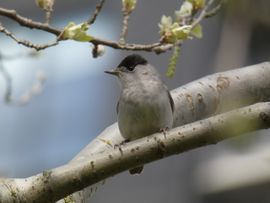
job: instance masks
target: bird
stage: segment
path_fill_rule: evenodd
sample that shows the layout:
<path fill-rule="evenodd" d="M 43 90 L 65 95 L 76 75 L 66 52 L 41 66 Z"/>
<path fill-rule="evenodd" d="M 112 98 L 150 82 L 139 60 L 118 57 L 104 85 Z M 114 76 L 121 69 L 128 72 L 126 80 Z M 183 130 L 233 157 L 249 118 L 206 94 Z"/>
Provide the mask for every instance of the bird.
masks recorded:
<path fill-rule="evenodd" d="M 166 132 L 166 130 L 172 128 L 173 123 L 174 103 L 171 95 L 167 87 L 162 80 L 157 70 L 153 65 L 149 64 L 147 60 L 140 55 L 136 54 L 132 54 L 125 57 L 116 68 L 110 70 L 106 70 L 105 73 L 115 75 L 119 79 L 121 86 L 121 91 L 119 100 L 116 107 L 117 111 L 118 126 L 121 134 L 124 138 L 126 143 L 158 132 Z M 140 166 L 130 170 L 131 174 L 140 174 L 144 166 Z"/>

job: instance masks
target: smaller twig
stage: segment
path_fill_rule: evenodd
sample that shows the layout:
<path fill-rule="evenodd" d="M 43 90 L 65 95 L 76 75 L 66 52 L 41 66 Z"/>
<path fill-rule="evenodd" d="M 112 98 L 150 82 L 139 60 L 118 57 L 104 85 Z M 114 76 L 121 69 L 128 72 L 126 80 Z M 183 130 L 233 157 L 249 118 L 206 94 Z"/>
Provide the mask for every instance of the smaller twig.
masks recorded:
<path fill-rule="evenodd" d="M 4 79 L 6 84 L 6 88 L 4 96 L 4 100 L 7 104 L 16 105 L 24 105 L 30 102 L 31 98 L 34 96 L 38 95 L 43 91 L 46 79 L 46 76 L 44 72 L 43 71 L 39 71 L 36 76 L 36 79 L 31 88 L 28 90 L 18 98 L 13 98 L 12 93 L 13 89 L 12 84 L 12 78 L 9 73 L 4 66 L 3 61 L 7 59 L 10 60 L 15 59 L 16 56 L 18 56 L 19 57 L 23 55 L 15 55 L 13 57 L 9 57 L 7 58 L 0 53 L 0 72 L 2 75 Z M 28 54 L 29 57 L 33 56 L 29 54 Z"/>
<path fill-rule="evenodd" d="M 50 23 L 51 17 L 53 10 L 54 4 L 54 0 L 47 0 L 45 4 L 45 5 L 40 6 L 45 12 L 45 24 L 49 25 Z"/>
<path fill-rule="evenodd" d="M 207 13 L 207 9 L 213 4 L 214 0 L 209 0 L 201 11 L 198 17 L 195 19 L 191 25 L 193 27 L 194 27 L 202 21 L 205 17 Z"/>
<path fill-rule="evenodd" d="M 34 50 L 27 52 L 21 52 L 15 53 L 11 55 L 3 54 L 1 54 L 1 59 L 4 61 L 15 60 L 13 59 L 28 57 L 34 57 L 38 56 L 38 52 Z"/>
<path fill-rule="evenodd" d="M 92 16 L 86 21 L 88 25 L 90 25 L 94 23 L 102 8 L 104 3 L 105 3 L 105 0 L 100 0 L 100 1 L 96 6 L 96 8 L 94 12 L 93 16 Z"/>
<path fill-rule="evenodd" d="M 212 17 L 218 13 L 221 8 L 223 3 L 224 3 L 224 0 L 220 0 L 220 2 L 213 8 L 205 14 L 205 18 L 209 18 Z"/>
<path fill-rule="evenodd" d="M 123 18 L 122 25 L 122 29 L 119 42 L 121 44 L 125 44 L 126 42 L 126 37 L 128 30 L 128 24 L 130 13 L 125 11 L 123 11 Z"/>
<path fill-rule="evenodd" d="M 9 31 L 4 27 L 0 24 L 0 32 L 4 33 L 4 34 L 12 39 L 18 43 L 30 48 L 33 48 L 38 51 L 43 49 L 47 49 L 46 48 L 54 46 L 58 44 L 58 41 L 53 42 L 45 44 L 35 44 L 29 41 L 20 39 L 16 37 L 13 33 Z"/>
<path fill-rule="evenodd" d="M 45 13 L 46 16 L 45 21 L 46 19 L 45 23 L 47 24 L 50 24 L 51 18 L 52 10 L 50 10 L 46 11 L 46 15 Z"/>
<path fill-rule="evenodd" d="M 4 97 L 5 102 L 7 103 L 11 102 L 12 98 L 11 99 L 12 91 L 12 81 L 11 77 L 7 71 L 4 67 L 2 60 L 2 54 L 0 54 L 0 71 L 6 83 L 6 91 Z"/>

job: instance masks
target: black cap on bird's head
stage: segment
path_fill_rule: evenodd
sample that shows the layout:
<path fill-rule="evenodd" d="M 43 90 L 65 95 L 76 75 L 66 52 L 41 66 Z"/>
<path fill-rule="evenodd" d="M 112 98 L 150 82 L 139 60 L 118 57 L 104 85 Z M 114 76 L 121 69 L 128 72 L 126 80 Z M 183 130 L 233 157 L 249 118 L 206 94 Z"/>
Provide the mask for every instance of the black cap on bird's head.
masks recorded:
<path fill-rule="evenodd" d="M 139 65 L 143 65 L 147 64 L 147 60 L 145 59 L 141 56 L 137 54 L 133 54 L 131 55 L 130 55 L 124 58 L 118 66 L 119 67 L 125 67 L 130 70 L 130 69 L 134 69 L 135 66 Z"/>
<path fill-rule="evenodd" d="M 117 67 L 117 68 L 113 70 L 107 71 L 104 72 L 107 73 L 115 75 L 118 75 L 119 70 L 116 69 L 118 69 L 125 68 L 129 71 L 133 71 L 136 66 L 139 65 L 144 65 L 148 63 L 146 59 L 145 59 L 141 56 L 137 54 L 131 54 L 133 55 L 126 56 L 120 63 Z"/>

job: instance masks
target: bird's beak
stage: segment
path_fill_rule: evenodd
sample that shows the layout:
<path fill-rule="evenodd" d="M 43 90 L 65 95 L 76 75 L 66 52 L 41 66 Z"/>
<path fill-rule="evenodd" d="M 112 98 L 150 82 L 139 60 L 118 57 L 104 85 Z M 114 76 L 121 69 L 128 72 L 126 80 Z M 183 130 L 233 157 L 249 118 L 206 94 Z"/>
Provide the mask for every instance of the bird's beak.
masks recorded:
<path fill-rule="evenodd" d="M 117 76 L 119 75 L 119 70 L 115 69 L 110 69 L 112 70 L 108 70 L 104 71 L 105 73 Z"/>

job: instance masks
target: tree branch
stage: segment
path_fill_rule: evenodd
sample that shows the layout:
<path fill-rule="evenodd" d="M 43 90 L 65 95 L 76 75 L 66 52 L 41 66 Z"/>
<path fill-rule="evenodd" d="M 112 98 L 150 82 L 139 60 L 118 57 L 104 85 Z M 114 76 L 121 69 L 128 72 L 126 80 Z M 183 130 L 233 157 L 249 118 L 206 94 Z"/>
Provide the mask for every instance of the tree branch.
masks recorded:
<path fill-rule="evenodd" d="M 208 18 L 212 17 L 218 13 L 221 8 L 223 3 L 226 1 L 224 0 L 220 0 L 218 4 L 213 8 L 206 13 L 205 18 Z"/>
<path fill-rule="evenodd" d="M 193 27 L 194 27 L 201 22 L 203 18 L 204 19 L 206 16 L 208 8 L 213 4 L 214 0 L 208 0 L 208 1 L 204 7 L 201 11 L 198 17 L 193 21 L 192 26 Z"/>
<path fill-rule="evenodd" d="M 174 126 L 180 126 L 189 123 L 229 110 L 253 104 L 259 102 L 270 101 L 270 63 L 268 62 L 258 64 L 215 74 L 204 77 L 171 91 L 172 96 L 175 104 Z M 70 163 L 75 164 L 82 161 L 87 160 L 97 153 L 106 151 L 111 149 L 111 146 L 121 143 L 124 139 L 120 134 L 117 123 L 116 123 L 107 128 L 80 152 Z M 96 190 L 97 184 L 72 195 L 72 199 L 77 202 L 85 202 L 80 199 L 87 199 Z"/>
<path fill-rule="evenodd" d="M 58 168 L 24 179 L 2 179 L 0 193 L 1 200 L 8 203 L 12 201 L 23 202 L 48 202 L 48 197 L 51 197 L 50 201 L 55 201 L 69 194 L 127 169 L 174 154 L 187 151 L 195 148 L 215 143 L 233 136 L 261 129 L 268 128 L 270 124 L 270 106 L 269 102 L 248 106 L 247 105 L 262 101 L 269 101 L 270 97 L 270 63 L 263 63 L 243 68 L 211 75 L 198 80 L 176 89 L 172 91 L 176 109 L 174 126 L 182 125 L 230 109 L 238 108 L 240 106 L 247 106 L 245 108 L 222 114 L 203 120 L 172 129 L 168 132 L 166 137 L 162 134 L 156 134 L 130 143 L 120 149 L 113 149 L 114 144 L 120 143 L 123 139 L 118 130 L 117 123 L 108 128 L 94 140 L 72 161 L 68 164 Z M 228 100 L 241 101 L 228 105 Z"/>
<path fill-rule="evenodd" d="M 0 8 L 0 15 L 7 17 L 17 22 L 22 26 L 27 27 L 31 29 L 37 29 L 42 30 L 55 35 L 58 36 L 61 32 L 62 31 L 56 28 L 52 27 L 49 25 L 48 24 L 35 21 L 32 21 L 34 20 L 22 16 L 18 14 L 17 13 L 15 10 L 6 9 L 2 8 Z"/>
<path fill-rule="evenodd" d="M 157 42 L 148 44 L 129 44 L 125 43 L 125 38 L 127 33 L 128 19 L 130 13 L 126 12 L 124 14 L 122 31 L 119 42 L 111 41 L 104 39 L 102 39 L 95 37 L 90 41 L 95 47 L 98 45 L 102 45 L 117 49 L 135 51 L 141 51 L 154 52 L 158 54 L 166 51 L 171 50 L 174 44 L 169 43 L 165 43 L 162 39 Z M 14 10 L 7 9 L 3 8 L 0 8 L 0 15 L 4 16 L 13 20 L 17 22 L 22 26 L 32 29 L 36 29 L 44 31 L 52 34 L 57 37 L 56 42 L 50 43 L 43 45 L 36 45 L 28 41 L 22 40 L 15 40 L 14 36 L 13 39 L 21 44 L 30 48 L 34 48 L 38 50 L 44 49 L 56 45 L 60 41 L 59 37 L 63 31 L 63 29 L 59 29 L 51 26 L 47 23 L 38 22 L 20 15 Z M 202 10 L 198 18 L 193 21 L 192 26 L 193 27 L 196 25 L 206 17 L 206 10 L 213 4 L 213 0 L 209 0 L 205 7 Z M 105 1 L 106 0 L 101 0 L 99 4 L 97 5 L 93 16 L 86 21 L 89 25 L 95 22 L 96 18 L 100 12 Z M 182 40 L 176 43 L 181 47 Z M 12 37 L 10 34 L 8 36 Z"/>
<path fill-rule="evenodd" d="M 29 48 L 33 48 L 37 51 L 45 49 L 49 47 L 55 46 L 59 43 L 58 42 L 57 40 L 53 42 L 44 44 L 35 44 L 31 42 L 26 40 L 22 40 L 16 37 L 13 33 L 9 31 L 4 27 L 3 27 L 0 22 L 0 32 L 4 33 L 5 35 L 9 37 L 15 41 L 19 44 L 23 45 Z"/>
<path fill-rule="evenodd" d="M 89 159 L 74 165 L 68 164 L 29 178 L 24 179 L 6 180 L 2 180 L 1 189 L 1 197 L 8 197 L 7 192 L 11 198 L 0 200 L 3 202 L 37 202 L 42 203 L 48 202 L 48 197 L 50 202 L 54 202 L 67 195 L 109 177 L 134 167 L 141 165 L 173 155 L 185 152 L 192 149 L 217 143 L 225 139 L 246 133 L 270 127 L 270 102 L 260 103 L 237 110 L 232 111 L 190 124 L 175 128 L 169 131 L 165 137 L 162 132 L 136 140 L 125 145 L 118 149 L 112 148 L 104 153 L 99 153 Z M 242 123 L 240 127 L 234 123 Z M 14 190 L 12 195 L 10 190 Z"/>

